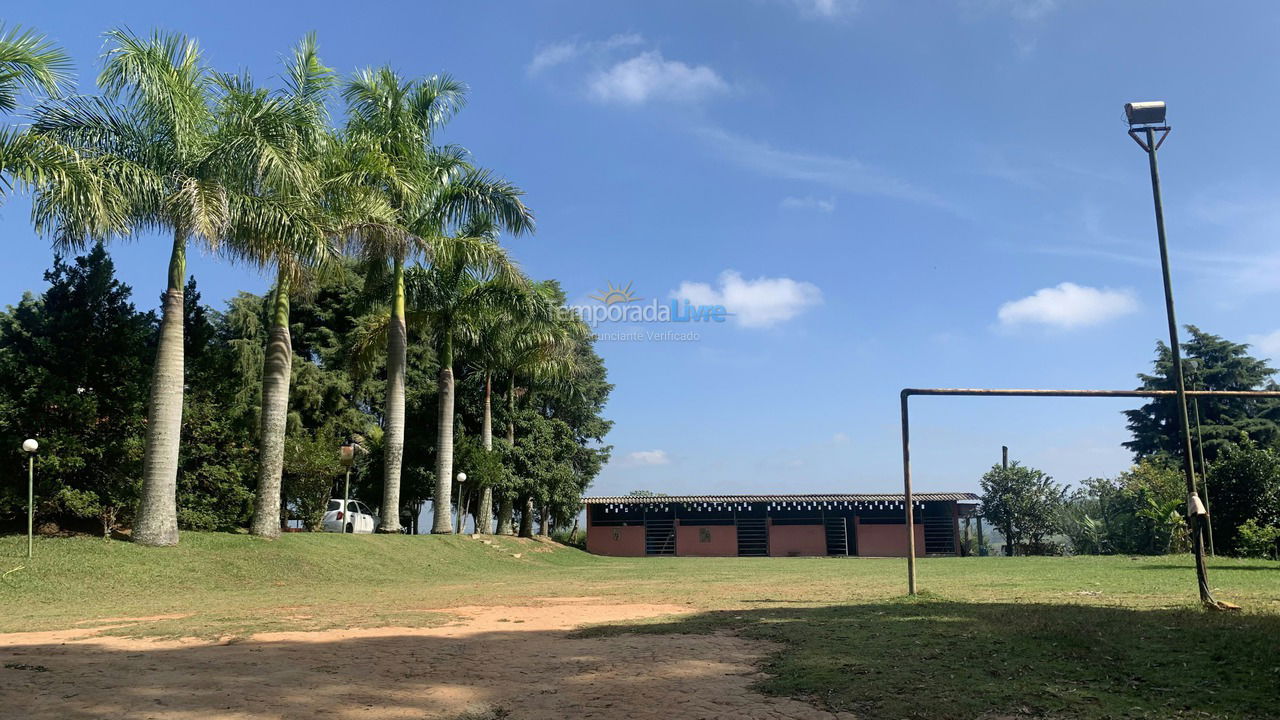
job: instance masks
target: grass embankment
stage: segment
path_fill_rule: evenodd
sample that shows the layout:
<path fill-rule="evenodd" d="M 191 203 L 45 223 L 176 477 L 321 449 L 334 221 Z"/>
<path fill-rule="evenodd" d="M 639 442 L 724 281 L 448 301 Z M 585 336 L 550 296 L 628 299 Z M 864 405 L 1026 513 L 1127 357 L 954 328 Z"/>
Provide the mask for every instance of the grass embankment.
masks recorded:
<path fill-rule="evenodd" d="M 1210 567 L 1218 596 L 1246 607 L 1238 614 L 1207 614 L 1195 609 L 1194 576 L 1190 557 L 972 558 L 925 559 L 918 564 L 924 599 L 904 600 L 904 562 L 890 559 L 603 558 L 539 542 L 494 537 L 490 546 L 466 537 L 290 535 L 272 543 L 245 536 L 186 533 L 178 548 L 154 549 L 88 538 L 39 540 L 34 561 L 25 560 L 25 538 L 0 538 L 0 572 L 23 566 L 0 581 L 0 632 L 65 628 L 114 618 L 174 614 L 185 616 L 128 625 L 113 632 L 173 635 L 238 635 L 260 630 L 433 624 L 456 605 L 535 605 L 540 597 L 591 596 L 613 601 L 679 603 L 698 611 L 684 618 L 588 630 L 592 634 L 732 631 L 782 644 L 761 687 L 770 692 L 807 697 L 819 705 L 875 717 L 971 718 L 984 716 L 1152 717 L 1276 717 L 1280 706 L 1280 563 L 1218 559 Z"/>

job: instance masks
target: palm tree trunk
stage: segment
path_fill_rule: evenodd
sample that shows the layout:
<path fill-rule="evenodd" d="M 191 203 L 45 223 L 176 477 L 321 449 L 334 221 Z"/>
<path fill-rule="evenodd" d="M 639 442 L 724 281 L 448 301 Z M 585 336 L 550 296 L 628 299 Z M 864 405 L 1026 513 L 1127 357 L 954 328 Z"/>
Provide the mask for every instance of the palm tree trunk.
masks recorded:
<path fill-rule="evenodd" d="M 144 456 L 143 479 L 140 502 L 132 536 L 140 544 L 154 546 L 169 546 L 178 544 L 176 497 L 176 478 L 178 470 L 184 388 L 184 289 L 186 233 L 176 230 L 169 267 L 168 287 L 164 296 L 156 359 L 151 382 Z"/>
<path fill-rule="evenodd" d="M 519 536 L 526 538 L 533 538 L 534 504 L 532 496 L 524 498 L 523 509 L 521 515 Z"/>
<path fill-rule="evenodd" d="M 479 478 L 486 483 L 481 492 L 475 516 L 475 533 L 480 534 L 490 534 L 492 528 L 493 510 L 493 493 L 492 486 L 487 483 L 492 479 L 486 478 Z M 482 426 L 482 439 L 483 447 L 486 452 L 492 452 L 492 393 L 491 376 L 486 371 L 485 378 L 485 385 Z"/>
<path fill-rule="evenodd" d="M 514 418 L 515 412 L 515 378 L 513 373 L 508 380 L 507 402 L 508 406 L 508 419 L 506 437 L 507 442 L 509 446 L 514 446 L 515 438 Z"/>
<path fill-rule="evenodd" d="M 395 533 L 400 532 L 400 490 L 405 431 L 405 374 L 407 343 L 405 308 L 405 292 L 403 260 L 397 256 L 394 262 L 394 293 L 388 339 L 387 377 L 384 443 L 384 490 L 378 532 Z"/>
<path fill-rule="evenodd" d="M 251 528 L 252 534 L 270 538 L 278 537 L 281 530 L 280 514 L 282 470 L 291 376 L 292 349 L 289 322 L 290 304 L 288 280 L 285 267 L 280 267 L 278 273 L 272 319 L 263 369 L 260 426 L 260 460 L 257 491 Z"/>
<path fill-rule="evenodd" d="M 454 401 L 453 350 L 446 319 L 446 327 L 440 355 L 438 434 L 436 448 L 437 455 L 433 534 L 448 534 L 453 532 L 451 525 L 453 460 Z M 459 513 L 464 511 L 459 507 Z"/>
<path fill-rule="evenodd" d="M 502 535 L 514 535 L 513 519 L 514 511 L 514 502 L 511 496 L 504 492 L 500 499 L 498 510 L 497 534 Z"/>
<path fill-rule="evenodd" d="M 508 493 L 504 493 L 500 499 L 498 515 L 498 535 L 515 535 L 515 529 L 513 522 L 514 510 L 514 498 Z M 508 388 L 506 397 L 508 408 L 508 419 L 506 433 L 506 439 L 509 447 L 514 446 L 515 437 L 514 420 L 515 399 L 514 390 L 515 379 L 513 374 L 508 377 Z"/>

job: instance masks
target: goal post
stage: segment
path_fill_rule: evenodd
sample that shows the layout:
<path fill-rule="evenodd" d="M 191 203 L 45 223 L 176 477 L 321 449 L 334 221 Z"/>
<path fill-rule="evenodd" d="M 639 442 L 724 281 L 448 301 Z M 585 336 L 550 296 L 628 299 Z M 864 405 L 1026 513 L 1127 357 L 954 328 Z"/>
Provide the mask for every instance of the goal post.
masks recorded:
<path fill-rule="evenodd" d="M 1179 393 L 1175 390 L 1090 390 L 1068 389 L 991 389 L 969 388 L 904 388 L 900 395 L 904 500 L 907 542 L 908 593 L 913 596 L 917 594 L 917 578 L 914 528 L 914 516 L 910 448 L 909 398 L 913 396 L 1023 397 L 1064 398 L 1151 398 L 1176 397 Z M 1192 398 L 1204 397 L 1241 398 L 1280 398 L 1280 391 L 1244 391 L 1186 390 L 1185 395 Z"/>

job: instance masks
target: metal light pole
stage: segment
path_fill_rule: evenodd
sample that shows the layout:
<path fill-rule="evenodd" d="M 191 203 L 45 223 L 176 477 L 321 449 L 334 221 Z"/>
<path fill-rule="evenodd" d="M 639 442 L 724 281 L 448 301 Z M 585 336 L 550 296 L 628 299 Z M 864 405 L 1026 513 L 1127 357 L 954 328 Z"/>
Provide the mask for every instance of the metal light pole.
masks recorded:
<path fill-rule="evenodd" d="M 461 534 L 463 527 L 466 506 L 464 493 L 464 484 L 467 479 L 465 472 L 459 472 L 456 476 L 458 487 L 458 491 L 457 495 L 458 499 L 457 513 L 456 534 Z"/>
<path fill-rule="evenodd" d="M 341 446 L 340 451 L 340 459 L 342 464 L 346 469 L 345 475 L 344 496 L 342 509 L 344 521 L 349 514 L 349 496 L 351 468 L 354 462 L 355 445 L 349 442 Z M 342 529 L 345 529 L 345 521 Z"/>
<path fill-rule="evenodd" d="M 1124 106 L 1129 125 L 1129 134 L 1148 155 L 1162 272 L 1172 365 L 1171 371 L 1175 385 L 1184 474 L 1186 482 L 1188 523 L 1192 533 L 1200 600 L 1205 607 L 1214 608 L 1220 607 L 1212 596 L 1208 580 L 1204 549 L 1203 520 L 1206 512 L 1197 492 L 1185 386 L 1171 282 L 1157 159 L 1157 151 L 1167 136 L 1171 128 L 1165 124 L 1166 109 L 1165 102 L 1131 102 Z"/>
<path fill-rule="evenodd" d="M 22 449 L 28 456 L 29 481 L 28 486 L 28 547 L 27 558 L 33 558 L 33 526 L 34 504 L 34 456 L 40 444 L 34 439 L 29 438 L 23 442 Z"/>

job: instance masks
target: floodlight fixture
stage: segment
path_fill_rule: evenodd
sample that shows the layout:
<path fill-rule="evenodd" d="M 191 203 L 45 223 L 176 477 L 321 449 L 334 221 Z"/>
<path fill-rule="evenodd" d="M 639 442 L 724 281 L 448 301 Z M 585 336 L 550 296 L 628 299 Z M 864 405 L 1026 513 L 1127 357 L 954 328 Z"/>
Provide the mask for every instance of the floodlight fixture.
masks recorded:
<path fill-rule="evenodd" d="M 1125 105 L 1125 112 L 1127 120 L 1130 125 L 1159 125 L 1164 124 L 1166 117 L 1166 103 L 1162 101 L 1143 101 L 1141 102 L 1130 102 Z"/>

